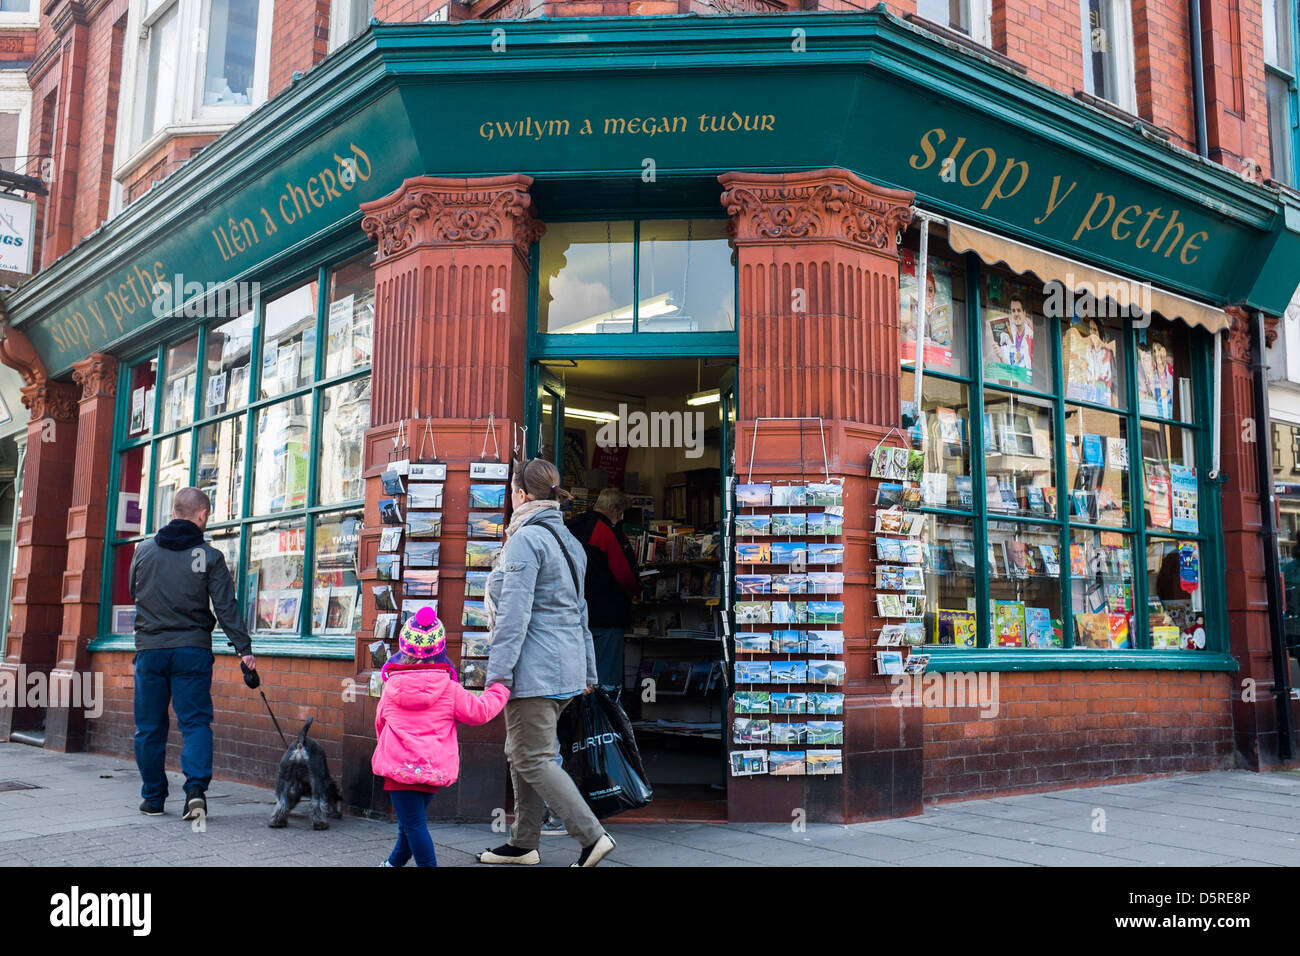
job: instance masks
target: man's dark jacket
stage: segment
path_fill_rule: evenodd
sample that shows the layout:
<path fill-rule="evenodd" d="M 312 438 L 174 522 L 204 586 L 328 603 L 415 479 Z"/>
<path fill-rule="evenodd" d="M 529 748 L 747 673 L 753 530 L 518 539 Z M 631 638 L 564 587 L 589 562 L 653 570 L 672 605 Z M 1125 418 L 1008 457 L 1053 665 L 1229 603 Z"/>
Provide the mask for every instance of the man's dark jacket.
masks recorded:
<path fill-rule="evenodd" d="M 130 591 L 136 606 L 135 641 L 137 650 L 190 647 L 211 647 L 213 629 L 219 619 L 224 632 L 241 656 L 252 653 L 250 637 L 238 615 L 233 579 L 222 552 L 206 542 L 200 529 L 190 521 L 176 519 L 158 531 L 155 537 L 137 545 L 130 568 Z M 209 605 L 217 611 L 215 619 Z"/>
<path fill-rule="evenodd" d="M 589 628 L 628 628 L 632 618 L 631 596 L 639 591 L 635 557 L 626 535 L 601 513 L 591 509 L 567 521 L 568 530 L 584 545 L 588 556 L 585 580 L 585 593 L 588 606 Z"/>

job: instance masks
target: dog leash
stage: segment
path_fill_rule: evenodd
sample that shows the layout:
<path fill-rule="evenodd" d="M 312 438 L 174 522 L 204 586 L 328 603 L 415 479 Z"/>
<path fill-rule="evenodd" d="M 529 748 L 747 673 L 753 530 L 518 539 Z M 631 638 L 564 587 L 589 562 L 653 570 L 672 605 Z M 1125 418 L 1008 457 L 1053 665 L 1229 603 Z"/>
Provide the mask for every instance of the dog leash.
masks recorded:
<path fill-rule="evenodd" d="M 278 733 L 287 750 L 288 743 L 269 704 L 264 692 L 260 690 L 260 678 L 255 669 L 251 669 L 241 660 L 240 665 L 246 685 L 252 689 L 259 689 L 259 693 Z"/>

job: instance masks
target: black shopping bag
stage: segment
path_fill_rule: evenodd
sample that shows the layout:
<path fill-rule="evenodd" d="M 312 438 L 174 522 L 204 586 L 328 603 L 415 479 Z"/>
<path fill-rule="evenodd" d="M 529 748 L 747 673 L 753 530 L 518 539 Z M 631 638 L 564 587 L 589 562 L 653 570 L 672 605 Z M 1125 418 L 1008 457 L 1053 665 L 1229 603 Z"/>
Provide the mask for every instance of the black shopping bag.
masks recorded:
<path fill-rule="evenodd" d="M 624 811 L 646 806 L 653 797 L 635 741 L 631 723 L 619 703 L 600 687 L 572 702 L 563 712 L 558 730 L 564 769 L 576 783 L 585 801 L 597 817 L 603 819 Z"/>

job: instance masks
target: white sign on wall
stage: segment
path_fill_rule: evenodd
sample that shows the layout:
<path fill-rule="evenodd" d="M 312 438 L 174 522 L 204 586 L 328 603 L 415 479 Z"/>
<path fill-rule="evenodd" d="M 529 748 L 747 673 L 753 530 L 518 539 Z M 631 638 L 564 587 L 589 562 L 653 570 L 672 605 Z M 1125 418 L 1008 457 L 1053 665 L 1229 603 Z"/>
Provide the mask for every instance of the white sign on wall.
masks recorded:
<path fill-rule="evenodd" d="M 0 269 L 30 274 L 32 270 L 32 253 L 35 217 L 35 201 L 0 193 Z"/>

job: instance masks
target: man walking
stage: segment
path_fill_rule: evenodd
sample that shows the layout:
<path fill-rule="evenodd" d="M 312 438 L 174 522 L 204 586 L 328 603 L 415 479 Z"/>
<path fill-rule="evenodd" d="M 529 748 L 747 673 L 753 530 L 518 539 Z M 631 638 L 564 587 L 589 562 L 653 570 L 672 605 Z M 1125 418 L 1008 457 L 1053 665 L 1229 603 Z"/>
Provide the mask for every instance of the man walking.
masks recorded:
<path fill-rule="evenodd" d="M 567 525 L 570 531 L 585 547 L 588 557 L 585 579 L 585 593 L 589 615 L 589 627 L 594 640 L 599 685 L 621 688 L 624 681 L 624 633 L 631 623 L 631 598 L 640 591 L 635 559 L 630 543 L 619 527 L 627 507 L 627 498 L 620 489 L 606 488 L 600 491 L 593 509 L 571 519 Z"/>
<path fill-rule="evenodd" d="M 174 709 L 183 739 L 181 759 L 186 799 L 184 817 L 187 821 L 206 814 L 205 792 L 211 780 L 213 752 L 211 683 L 213 662 L 212 633 L 217 620 L 247 667 L 256 668 L 250 638 L 238 615 L 232 576 L 221 551 L 205 542 L 203 534 L 212 507 L 207 494 L 188 486 L 175 495 L 171 522 L 136 547 L 130 569 L 130 591 L 136 606 L 135 628 L 134 749 L 142 783 L 141 813 L 161 816 L 168 791 L 165 768 L 169 702 Z"/>

